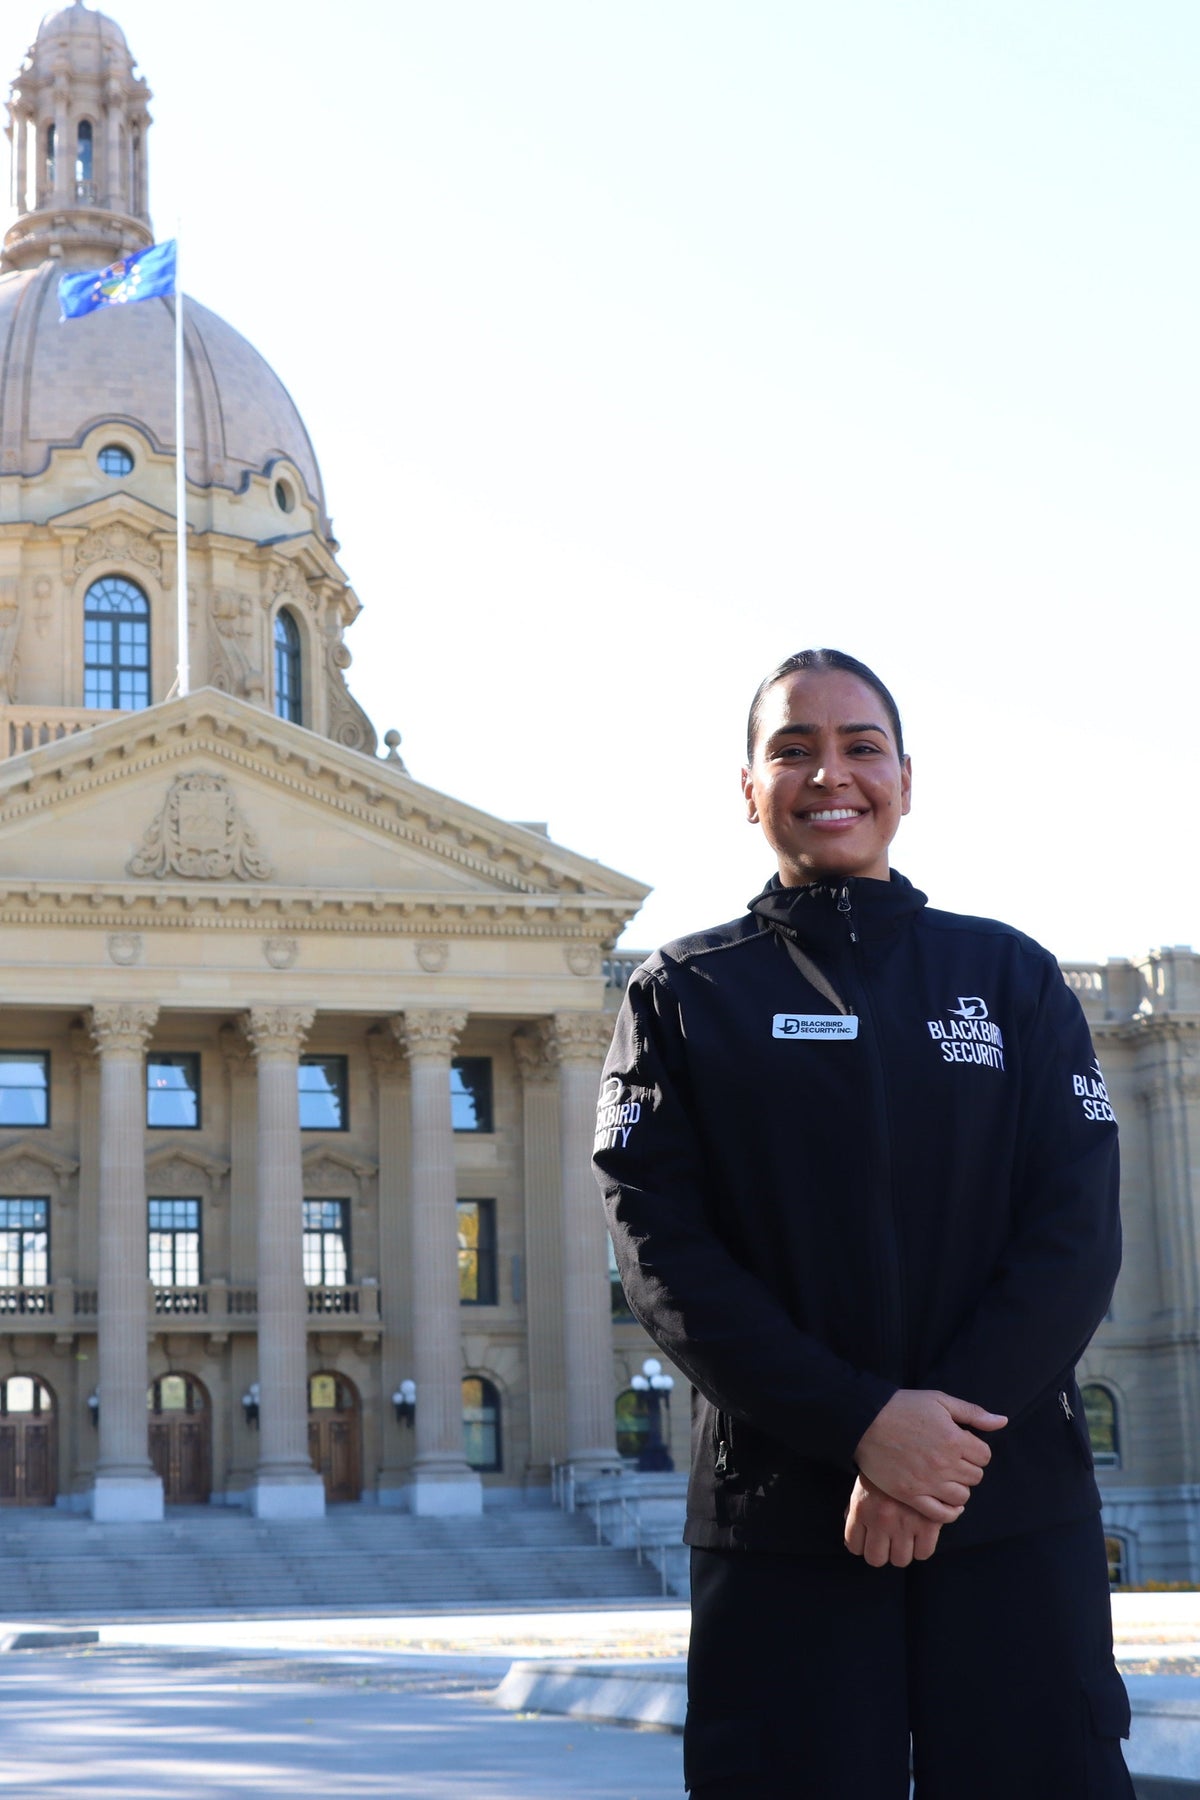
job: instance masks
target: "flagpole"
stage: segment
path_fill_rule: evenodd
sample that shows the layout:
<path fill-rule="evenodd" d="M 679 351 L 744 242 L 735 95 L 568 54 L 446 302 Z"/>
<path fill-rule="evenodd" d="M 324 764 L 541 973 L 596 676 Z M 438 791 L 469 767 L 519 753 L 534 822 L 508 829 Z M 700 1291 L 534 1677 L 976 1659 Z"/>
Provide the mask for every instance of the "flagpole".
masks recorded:
<path fill-rule="evenodd" d="M 177 540 L 177 619 L 178 653 L 176 692 L 180 697 L 189 692 L 189 637 L 187 566 L 186 460 L 183 347 L 184 294 L 180 276 L 180 233 L 177 221 L 175 256 L 175 386 L 176 484 Z"/>

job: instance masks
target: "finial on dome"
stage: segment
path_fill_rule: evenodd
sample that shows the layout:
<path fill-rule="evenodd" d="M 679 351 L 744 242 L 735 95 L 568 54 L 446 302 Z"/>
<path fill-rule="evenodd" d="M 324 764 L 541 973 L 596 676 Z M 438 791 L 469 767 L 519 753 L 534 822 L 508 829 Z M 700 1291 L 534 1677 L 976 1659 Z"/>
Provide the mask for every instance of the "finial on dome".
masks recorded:
<path fill-rule="evenodd" d="M 406 766 L 399 753 L 399 747 L 402 741 L 400 732 L 393 727 L 384 733 L 384 743 L 388 750 L 388 755 L 386 760 L 397 765 L 401 772 L 407 773 Z"/>

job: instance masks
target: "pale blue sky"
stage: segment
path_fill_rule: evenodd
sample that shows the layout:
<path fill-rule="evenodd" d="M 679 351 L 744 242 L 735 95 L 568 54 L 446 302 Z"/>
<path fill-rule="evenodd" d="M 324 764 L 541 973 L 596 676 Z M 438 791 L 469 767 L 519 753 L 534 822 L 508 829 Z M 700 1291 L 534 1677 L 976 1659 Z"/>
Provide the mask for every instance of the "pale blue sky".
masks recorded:
<path fill-rule="evenodd" d="M 833 643 L 873 663 L 898 695 L 916 765 L 914 808 L 893 857 L 940 904 L 1009 918 L 1071 958 L 1200 939 L 1198 639 L 1200 12 L 1193 4 L 931 0 L 708 4 L 700 0 L 397 0 L 394 5 L 124 0 L 113 8 L 155 93 L 150 177 L 160 237 L 183 212 L 188 289 L 246 333 L 288 382 L 314 436 L 346 568 L 366 609 L 352 636 L 352 683 L 381 730 L 397 724 L 413 775 L 506 817 L 548 819 L 557 839 L 656 885 L 629 938 L 643 945 L 735 913 L 771 867 L 742 816 L 737 777 L 747 699 L 763 670 L 804 643 Z M 0 67 L 9 76 L 38 22 L 14 0 L 0 26 Z"/>

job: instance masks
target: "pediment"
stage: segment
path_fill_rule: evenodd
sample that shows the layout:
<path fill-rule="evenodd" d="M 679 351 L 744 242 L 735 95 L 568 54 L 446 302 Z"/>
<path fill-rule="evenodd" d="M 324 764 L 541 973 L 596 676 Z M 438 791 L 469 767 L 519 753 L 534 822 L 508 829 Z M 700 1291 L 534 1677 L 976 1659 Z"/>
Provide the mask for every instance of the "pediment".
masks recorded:
<path fill-rule="evenodd" d="M 229 1164 L 218 1160 L 191 1146 L 172 1143 L 163 1146 L 145 1159 L 147 1183 L 160 1192 L 184 1194 L 194 1192 L 198 1183 L 215 1195 L 224 1176 L 228 1173 Z"/>
<path fill-rule="evenodd" d="M 317 1195 L 344 1195 L 348 1193 L 355 1198 L 361 1197 L 364 1184 L 377 1173 L 376 1165 L 353 1157 L 347 1153 L 324 1146 L 314 1146 L 304 1152 L 302 1158 L 303 1182 L 305 1193 Z"/>
<path fill-rule="evenodd" d="M 5 1145 L 0 1151 L 0 1184 L 10 1192 L 36 1194 L 50 1187 L 56 1189 L 78 1170 L 78 1163 L 60 1156 L 34 1140 L 24 1138 Z"/>
<path fill-rule="evenodd" d="M 0 763 L 0 889 L 37 895 L 45 889 L 95 894 L 97 907 L 116 892 L 128 908 L 151 894 L 157 907 L 181 897 L 284 911 L 289 907 L 417 911 L 435 920 L 447 910 L 477 909 L 482 924 L 513 907 L 593 925 L 592 936 L 610 936 L 637 908 L 648 889 L 529 830 L 492 817 L 412 780 L 399 764 L 352 751 L 213 688 L 109 721 Z"/>
<path fill-rule="evenodd" d="M 116 492 L 53 515 L 47 522 L 54 529 L 86 532 L 102 530 L 120 524 L 136 532 L 151 534 L 162 533 L 173 539 L 175 533 L 175 520 L 173 515 L 125 492 Z"/>

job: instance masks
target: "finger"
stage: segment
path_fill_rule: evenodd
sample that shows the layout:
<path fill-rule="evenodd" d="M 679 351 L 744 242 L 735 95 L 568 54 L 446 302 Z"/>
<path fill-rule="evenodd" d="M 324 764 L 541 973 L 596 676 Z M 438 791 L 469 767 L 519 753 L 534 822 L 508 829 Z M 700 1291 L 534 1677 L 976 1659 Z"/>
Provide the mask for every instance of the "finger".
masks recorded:
<path fill-rule="evenodd" d="M 891 1565 L 900 1568 L 907 1568 L 914 1559 L 914 1537 L 911 1531 L 901 1530 L 892 1534 L 889 1558 Z"/>
<path fill-rule="evenodd" d="M 917 1495 L 906 1503 L 926 1518 L 939 1526 L 952 1523 L 962 1515 L 965 1504 L 948 1505 L 931 1495 Z"/>
<path fill-rule="evenodd" d="M 867 1532 L 864 1553 L 866 1562 L 873 1567 L 883 1567 L 888 1563 L 890 1552 L 890 1538 L 887 1532 L 875 1528 Z"/>
<path fill-rule="evenodd" d="M 848 1517 L 844 1534 L 844 1540 L 846 1547 L 852 1554 L 863 1555 L 866 1534 L 864 1524 L 858 1518 Z"/>
<path fill-rule="evenodd" d="M 993 1456 L 990 1445 L 968 1433 L 964 1433 L 957 1447 L 960 1457 L 971 1466 L 985 1469 Z"/>
<path fill-rule="evenodd" d="M 1008 1422 L 1007 1416 L 992 1412 L 971 1402 L 941 1393 L 939 1397 L 956 1423 L 976 1429 L 990 1431 L 1002 1429 Z"/>
<path fill-rule="evenodd" d="M 937 1545 L 941 1530 L 927 1521 L 922 1521 L 914 1535 L 913 1554 L 914 1560 L 923 1562 L 932 1556 Z"/>

